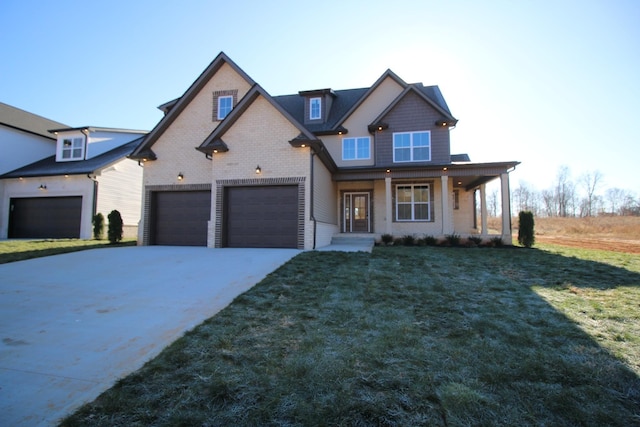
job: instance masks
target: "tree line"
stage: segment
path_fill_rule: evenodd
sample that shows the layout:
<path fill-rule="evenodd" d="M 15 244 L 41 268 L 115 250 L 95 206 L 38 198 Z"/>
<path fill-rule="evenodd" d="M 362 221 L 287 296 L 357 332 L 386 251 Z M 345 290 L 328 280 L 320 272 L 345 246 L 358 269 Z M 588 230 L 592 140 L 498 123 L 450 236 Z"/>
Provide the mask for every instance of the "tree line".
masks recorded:
<path fill-rule="evenodd" d="M 640 197 L 630 190 L 617 188 L 604 188 L 604 175 L 597 170 L 585 172 L 574 181 L 571 176 L 571 172 L 568 166 L 564 165 L 559 168 L 554 182 L 550 188 L 539 191 L 526 182 L 521 181 L 518 187 L 511 191 L 511 204 L 512 212 L 529 211 L 533 212 L 535 216 L 546 217 L 588 217 L 605 215 L 640 216 Z M 499 212 L 499 197 L 498 190 L 494 190 L 487 195 L 487 207 L 490 215 L 497 216 Z"/>

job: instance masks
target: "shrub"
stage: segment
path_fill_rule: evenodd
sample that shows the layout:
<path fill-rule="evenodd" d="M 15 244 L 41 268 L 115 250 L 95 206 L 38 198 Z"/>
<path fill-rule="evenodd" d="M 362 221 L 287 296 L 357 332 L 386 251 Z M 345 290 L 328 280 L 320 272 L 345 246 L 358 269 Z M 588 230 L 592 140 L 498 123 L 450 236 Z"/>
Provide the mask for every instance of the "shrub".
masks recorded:
<path fill-rule="evenodd" d="M 501 237 L 496 237 L 493 237 L 490 241 L 493 246 L 497 247 L 501 247 L 505 244 L 504 243 Z"/>
<path fill-rule="evenodd" d="M 437 238 L 434 238 L 436 237 L 430 235 L 426 235 L 423 240 L 427 246 L 436 246 L 438 242 Z"/>
<path fill-rule="evenodd" d="M 416 240 L 414 235 L 406 235 L 402 237 L 403 241 L 403 244 L 406 246 L 411 246 L 415 245 L 416 241 L 414 240 Z"/>
<path fill-rule="evenodd" d="M 120 212 L 116 210 L 112 210 L 108 217 L 109 222 L 108 227 L 108 238 L 111 244 L 114 244 L 122 240 L 123 230 L 123 223 Z"/>
<path fill-rule="evenodd" d="M 532 211 L 520 211 L 519 214 L 519 221 L 518 242 L 529 249 L 533 245 L 535 241 L 534 230 L 534 219 Z"/>
<path fill-rule="evenodd" d="M 479 246 L 482 242 L 482 237 L 476 236 L 471 236 L 467 239 L 474 244 Z"/>
<path fill-rule="evenodd" d="M 445 237 L 447 243 L 451 246 L 457 246 L 459 245 L 461 240 L 459 235 L 454 233 L 453 234 L 447 235 Z"/>
<path fill-rule="evenodd" d="M 102 213 L 97 213 L 97 214 L 93 216 L 92 220 L 93 228 L 93 238 L 96 240 L 100 240 L 103 238 L 104 226 L 104 217 Z"/>
<path fill-rule="evenodd" d="M 384 245 L 388 245 L 392 243 L 393 241 L 393 236 L 390 234 L 382 234 L 381 236 L 381 240 Z"/>

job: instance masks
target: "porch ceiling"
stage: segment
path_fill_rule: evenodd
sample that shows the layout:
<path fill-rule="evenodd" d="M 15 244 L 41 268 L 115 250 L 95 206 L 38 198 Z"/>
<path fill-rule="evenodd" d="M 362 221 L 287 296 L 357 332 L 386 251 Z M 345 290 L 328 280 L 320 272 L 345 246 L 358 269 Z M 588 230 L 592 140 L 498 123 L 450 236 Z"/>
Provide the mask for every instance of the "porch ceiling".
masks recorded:
<path fill-rule="evenodd" d="M 384 179 L 388 177 L 395 179 L 409 179 L 436 178 L 445 175 L 453 182 L 454 188 L 469 191 L 497 178 L 502 174 L 511 172 L 520 162 L 501 162 L 499 163 L 477 163 L 434 165 L 420 167 L 412 166 L 394 166 L 386 168 L 380 167 L 344 168 L 337 171 L 333 177 L 335 181 L 372 180 Z"/>

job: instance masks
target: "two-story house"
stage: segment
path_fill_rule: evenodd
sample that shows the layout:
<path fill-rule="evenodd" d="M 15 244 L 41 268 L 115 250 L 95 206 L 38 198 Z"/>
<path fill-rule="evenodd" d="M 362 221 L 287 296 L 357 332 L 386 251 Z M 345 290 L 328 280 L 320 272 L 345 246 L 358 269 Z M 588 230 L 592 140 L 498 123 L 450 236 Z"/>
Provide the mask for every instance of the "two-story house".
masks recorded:
<path fill-rule="evenodd" d="M 137 163 L 127 158 L 147 132 L 143 131 L 94 127 L 90 126 L 74 128 L 54 123 L 41 123 L 48 127 L 47 132 L 51 139 L 49 150 L 44 158 L 6 172 L 0 176 L 2 192 L 0 196 L 0 238 L 77 238 L 88 239 L 92 237 L 92 217 L 99 212 L 106 217 L 113 210 L 118 210 L 122 215 L 125 236 L 135 237 L 141 212 L 142 180 L 143 169 Z M 14 138 L 10 157 L 19 156 L 22 151 L 28 149 L 22 142 Z"/>
<path fill-rule="evenodd" d="M 172 245 L 207 245 L 211 247 L 285 247 L 311 249 L 329 245 L 334 235 L 348 233 L 378 236 L 382 234 L 446 236 L 455 233 L 461 235 L 477 234 L 487 236 L 485 184 L 494 179 L 501 179 L 503 212 L 509 212 L 509 173 L 519 162 L 471 163 L 467 155 L 451 154 L 449 132 L 457 124 L 438 87 L 407 83 L 388 69 L 371 87 L 343 90 L 319 89 L 272 97 L 224 54 L 220 53 L 180 98 L 160 106 L 165 115 L 130 157 L 144 163 L 144 198 L 139 240 L 141 244 Z M 505 243 L 511 244 L 510 215 L 504 215 L 501 236 Z M 480 195 L 481 219 L 476 218 L 476 194 Z"/>

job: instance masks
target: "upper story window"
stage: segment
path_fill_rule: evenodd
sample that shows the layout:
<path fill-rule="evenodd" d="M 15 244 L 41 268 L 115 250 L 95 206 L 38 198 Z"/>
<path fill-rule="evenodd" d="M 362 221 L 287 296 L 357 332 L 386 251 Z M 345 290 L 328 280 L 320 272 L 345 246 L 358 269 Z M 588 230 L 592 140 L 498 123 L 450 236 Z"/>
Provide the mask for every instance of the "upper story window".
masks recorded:
<path fill-rule="evenodd" d="M 309 111 L 309 119 L 312 120 L 317 120 L 322 118 L 321 103 L 321 98 L 317 97 L 315 98 L 310 98 Z"/>
<path fill-rule="evenodd" d="M 62 139 L 62 144 L 61 146 L 59 160 L 82 160 L 84 156 L 84 137 L 67 137 Z"/>
<path fill-rule="evenodd" d="M 218 120 L 223 120 L 229 113 L 233 107 L 233 96 L 220 96 L 218 99 L 218 105 L 217 116 Z"/>
<path fill-rule="evenodd" d="M 231 111 L 236 103 L 237 105 L 238 90 L 222 90 L 218 91 L 213 91 L 213 115 L 212 117 L 213 121 L 220 121 L 224 119 Z"/>
<path fill-rule="evenodd" d="M 406 184 L 396 186 L 396 221 L 431 221 L 430 206 L 430 188 L 428 184 Z"/>
<path fill-rule="evenodd" d="M 369 159 L 371 158 L 370 147 L 371 146 L 369 137 L 359 137 L 355 138 L 343 138 L 342 156 L 343 160 L 356 160 Z"/>
<path fill-rule="evenodd" d="M 419 131 L 417 132 L 411 132 L 393 133 L 393 162 L 414 162 L 431 161 L 430 131 Z"/>

